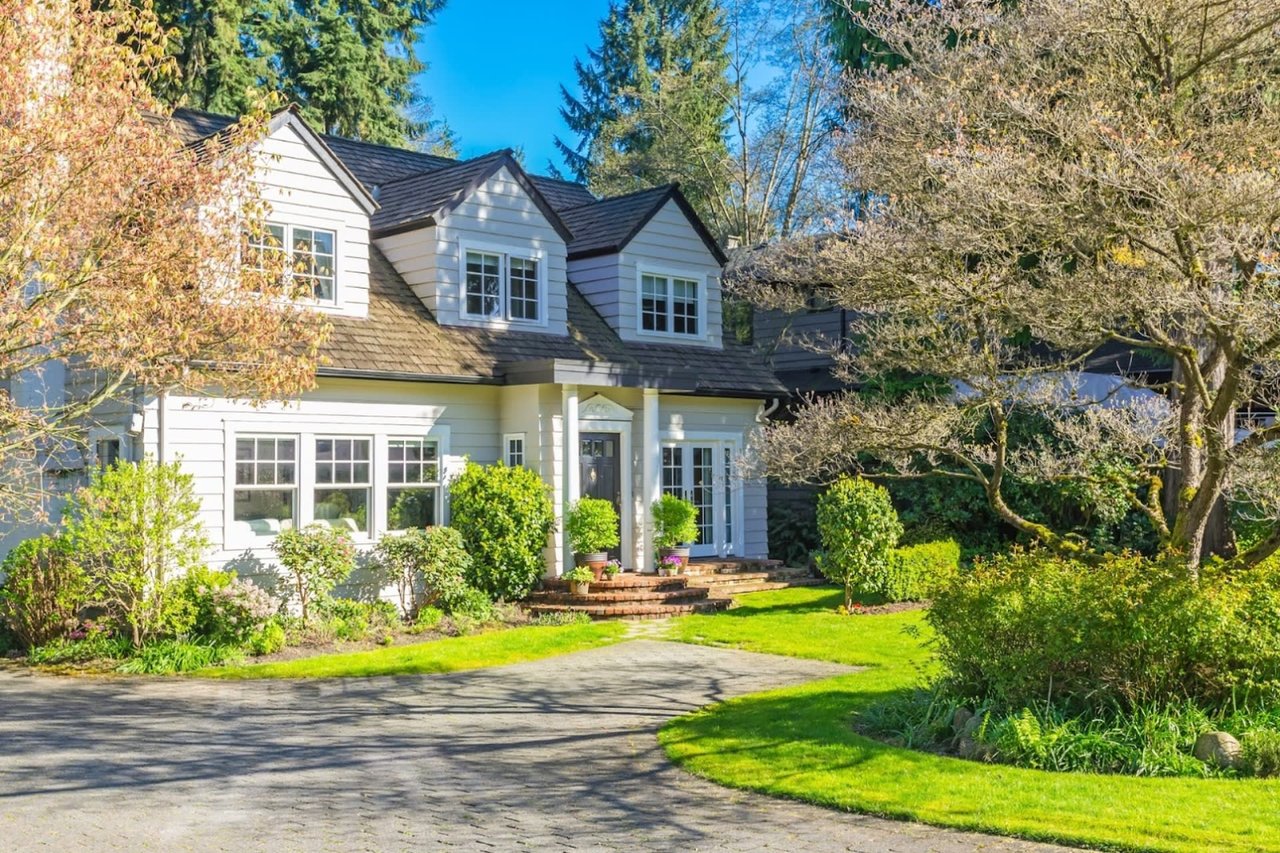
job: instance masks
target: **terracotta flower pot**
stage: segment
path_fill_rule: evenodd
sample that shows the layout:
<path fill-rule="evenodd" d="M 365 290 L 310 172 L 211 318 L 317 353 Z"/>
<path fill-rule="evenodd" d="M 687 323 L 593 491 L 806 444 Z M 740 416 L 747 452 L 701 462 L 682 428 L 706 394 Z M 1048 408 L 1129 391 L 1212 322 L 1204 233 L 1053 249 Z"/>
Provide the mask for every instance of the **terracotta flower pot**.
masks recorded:
<path fill-rule="evenodd" d="M 591 569 L 595 577 L 596 582 L 604 579 L 604 568 L 608 564 L 609 558 L 607 552 L 593 552 L 591 553 L 575 553 L 575 562 L 577 566 L 585 566 Z"/>
<path fill-rule="evenodd" d="M 681 561 L 681 569 L 687 568 L 690 557 L 690 547 L 682 547 L 680 548 L 663 548 L 659 550 L 660 558 L 671 556 L 679 557 Z"/>

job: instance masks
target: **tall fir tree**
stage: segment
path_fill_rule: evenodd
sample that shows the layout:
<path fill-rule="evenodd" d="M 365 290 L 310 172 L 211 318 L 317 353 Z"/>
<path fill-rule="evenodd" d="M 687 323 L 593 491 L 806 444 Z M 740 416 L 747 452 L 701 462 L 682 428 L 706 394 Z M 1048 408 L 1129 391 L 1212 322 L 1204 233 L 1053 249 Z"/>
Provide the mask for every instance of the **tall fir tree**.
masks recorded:
<path fill-rule="evenodd" d="M 574 61 L 581 95 L 578 99 L 562 86 L 562 117 L 578 138 L 575 144 L 555 139 L 569 173 L 598 192 L 610 195 L 679 180 L 694 206 L 704 210 L 709 200 L 725 192 L 728 155 L 725 139 L 726 113 L 729 100 L 727 30 L 724 13 L 714 0 L 615 0 L 600 25 L 601 46 L 588 51 L 587 59 Z"/>
<path fill-rule="evenodd" d="M 157 0 L 156 9 L 164 25 L 171 29 L 170 49 L 177 62 L 178 74 L 157 93 L 169 103 L 238 114 L 263 95 L 277 94 L 282 100 L 297 103 L 306 118 L 324 131 L 377 142 L 399 144 L 421 136 L 427 126 L 414 118 L 411 77 L 424 67 L 417 56 L 418 28 L 430 22 L 445 0 Z"/>

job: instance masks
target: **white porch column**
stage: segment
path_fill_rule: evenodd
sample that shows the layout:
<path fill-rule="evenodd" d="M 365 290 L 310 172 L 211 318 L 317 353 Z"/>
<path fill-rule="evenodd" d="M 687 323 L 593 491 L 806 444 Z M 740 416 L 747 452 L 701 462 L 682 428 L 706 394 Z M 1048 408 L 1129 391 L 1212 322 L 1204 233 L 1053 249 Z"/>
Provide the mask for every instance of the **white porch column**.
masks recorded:
<path fill-rule="evenodd" d="M 641 493 L 643 505 L 642 517 L 643 537 L 642 564 L 636 567 L 639 572 L 653 568 L 650 564 L 656 552 L 651 514 L 651 506 L 658 498 L 661 483 L 660 479 L 661 473 L 659 463 L 659 394 L 657 389 L 646 388 L 643 392 L 643 435 L 641 448 L 643 480 Z"/>
<path fill-rule="evenodd" d="M 563 470 L 562 477 L 563 501 L 560 509 L 562 546 L 561 573 L 573 565 L 573 557 L 570 544 L 563 532 L 563 522 L 569 506 L 580 497 L 580 469 L 579 393 L 577 385 L 563 385 L 562 389 L 563 419 Z"/>

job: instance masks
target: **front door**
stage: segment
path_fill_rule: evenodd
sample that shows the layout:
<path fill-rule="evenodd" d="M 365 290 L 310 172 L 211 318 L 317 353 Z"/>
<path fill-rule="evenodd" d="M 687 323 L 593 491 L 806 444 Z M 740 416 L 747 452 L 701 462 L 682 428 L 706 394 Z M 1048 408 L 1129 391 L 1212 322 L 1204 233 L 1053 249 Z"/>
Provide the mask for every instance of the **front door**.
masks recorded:
<path fill-rule="evenodd" d="M 621 448 L 619 433 L 580 433 L 580 496 L 609 500 L 621 518 L 622 511 L 621 492 Z M 610 552 L 611 558 L 618 558 L 620 553 L 617 548 Z"/>

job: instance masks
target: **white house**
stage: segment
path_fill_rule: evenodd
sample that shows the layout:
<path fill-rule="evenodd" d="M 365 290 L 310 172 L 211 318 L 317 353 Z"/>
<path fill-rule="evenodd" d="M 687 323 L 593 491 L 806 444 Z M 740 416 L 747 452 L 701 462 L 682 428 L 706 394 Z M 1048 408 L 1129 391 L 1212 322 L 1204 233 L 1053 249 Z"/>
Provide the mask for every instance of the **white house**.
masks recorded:
<path fill-rule="evenodd" d="M 331 315 L 334 328 L 314 390 L 297 400 L 259 407 L 217 397 L 139 396 L 133 408 L 103 418 L 91 435 L 89 466 L 116 456 L 177 461 L 195 477 L 205 528 L 215 547 L 209 561 L 252 575 L 271 560 L 270 541 L 283 528 L 319 521 L 342 527 L 366 545 L 395 529 L 449 521 L 449 478 L 467 459 L 530 466 L 550 485 L 558 515 L 579 495 L 614 500 L 621 515 L 621 559 L 627 567 L 645 568 L 653 551 L 647 509 L 663 491 L 684 495 L 699 507 L 700 540 L 694 555 L 767 556 L 765 484 L 739 479 L 737 461 L 769 400 L 785 392 L 771 371 L 749 349 L 724 340 L 721 325 L 722 252 L 674 185 L 601 201 L 577 184 L 528 175 L 507 150 L 463 161 L 316 134 L 292 109 L 276 114 L 262 146 L 261 177 L 279 244 L 305 256 L 314 271 L 315 309 Z M 175 130 L 193 144 L 232 125 L 232 118 L 179 109 L 170 119 Z M 548 573 L 560 574 L 568 556 L 558 532 L 548 551 Z"/>

